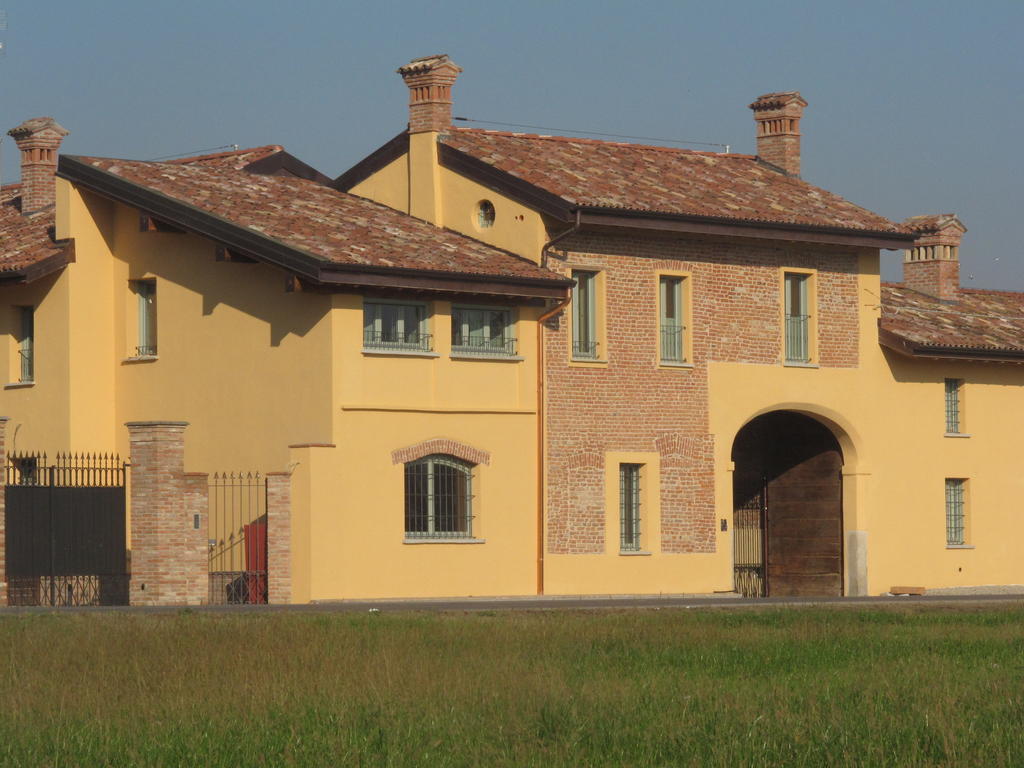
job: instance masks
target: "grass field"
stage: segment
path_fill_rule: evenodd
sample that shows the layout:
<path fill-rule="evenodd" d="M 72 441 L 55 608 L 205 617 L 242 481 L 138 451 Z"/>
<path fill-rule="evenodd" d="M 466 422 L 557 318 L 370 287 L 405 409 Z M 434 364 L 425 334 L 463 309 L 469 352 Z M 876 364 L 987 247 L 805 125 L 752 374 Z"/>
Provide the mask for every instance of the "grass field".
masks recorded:
<path fill-rule="evenodd" d="M 622 610 L 561 612 L 320 614 L 244 613 L 7 615 L 1 618 L 0 766 L 243 766 L 270 765 L 511 766 L 646 765 L 811 766 L 1024 766 L 1024 607 L 956 610 L 919 608 L 837 609 Z"/>

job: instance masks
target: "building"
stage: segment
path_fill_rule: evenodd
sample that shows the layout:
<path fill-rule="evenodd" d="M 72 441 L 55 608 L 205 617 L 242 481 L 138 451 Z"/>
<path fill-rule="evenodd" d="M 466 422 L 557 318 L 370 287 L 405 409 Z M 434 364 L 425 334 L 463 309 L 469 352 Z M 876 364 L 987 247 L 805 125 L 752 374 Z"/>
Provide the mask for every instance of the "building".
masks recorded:
<path fill-rule="evenodd" d="M 37 451 L 83 451 L 132 456 L 128 508 L 132 603 L 202 602 L 220 534 L 204 473 L 237 468 L 267 472 L 266 506 L 230 527 L 248 557 L 251 537 L 264 536 L 262 596 L 280 602 L 372 597 L 745 591 L 749 594 L 877 594 L 898 583 L 943 587 L 1024 582 L 1011 545 L 1023 527 L 1003 501 L 1021 489 L 1013 469 L 1024 356 L 1021 295 L 959 289 L 958 248 L 965 227 L 952 215 L 893 222 L 800 180 L 800 118 L 807 103 L 795 92 L 768 94 L 754 101 L 757 157 L 452 127 L 451 91 L 460 69 L 444 55 L 400 67 L 410 94 L 409 128 L 333 181 L 274 146 L 166 163 L 63 156 L 53 176 L 63 130 L 51 120 L 30 121 L 11 132 L 23 150 L 23 187 L 4 190 L 0 314 L 8 316 L 8 385 L 2 393 L 11 500 Z M 905 250 L 905 283 L 881 284 L 879 260 L 891 250 Z M 220 570 L 248 572 L 236 559 Z"/>

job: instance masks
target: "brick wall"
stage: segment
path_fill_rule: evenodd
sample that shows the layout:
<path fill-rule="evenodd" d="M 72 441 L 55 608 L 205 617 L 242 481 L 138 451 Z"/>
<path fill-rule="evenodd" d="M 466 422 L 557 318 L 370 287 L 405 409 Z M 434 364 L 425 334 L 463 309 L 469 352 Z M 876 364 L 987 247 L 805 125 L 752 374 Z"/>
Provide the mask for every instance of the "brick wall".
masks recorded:
<path fill-rule="evenodd" d="M 287 604 L 291 602 L 292 595 L 291 582 L 291 496 L 290 492 L 291 474 L 287 472 L 273 472 L 266 475 L 267 487 L 266 512 L 267 516 L 268 582 L 268 602 L 272 604 Z"/>
<path fill-rule="evenodd" d="M 208 565 L 206 555 L 206 476 L 184 472 L 184 438 L 185 422 L 128 422 L 131 457 L 131 528 L 132 570 L 130 586 L 130 603 L 134 605 L 166 605 L 195 604 L 206 601 L 208 587 Z M 200 514 L 199 528 L 195 527 L 194 514 Z"/>
<path fill-rule="evenodd" d="M 960 264 L 958 260 L 931 259 L 919 261 L 906 261 L 903 266 L 903 282 L 907 287 L 946 301 L 957 301 L 959 297 L 960 281 Z"/>
<path fill-rule="evenodd" d="M 604 272 L 606 332 L 601 344 L 608 366 L 570 365 L 567 312 L 549 320 L 545 335 L 547 462 L 547 549 L 552 554 L 600 553 L 615 544 L 605 542 L 604 455 L 607 451 L 653 451 L 660 455 L 661 551 L 671 553 L 715 551 L 714 435 L 709 434 L 707 364 L 713 361 L 779 366 L 782 353 L 780 267 L 817 269 L 818 359 L 821 367 L 856 367 L 858 363 L 857 253 L 850 249 L 696 238 L 639 238 L 580 234 L 565 244 L 565 258 L 552 258 L 549 265 L 567 274 L 574 267 Z M 656 275 L 660 271 L 690 272 L 692 368 L 663 368 L 658 365 L 659 328 Z"/>

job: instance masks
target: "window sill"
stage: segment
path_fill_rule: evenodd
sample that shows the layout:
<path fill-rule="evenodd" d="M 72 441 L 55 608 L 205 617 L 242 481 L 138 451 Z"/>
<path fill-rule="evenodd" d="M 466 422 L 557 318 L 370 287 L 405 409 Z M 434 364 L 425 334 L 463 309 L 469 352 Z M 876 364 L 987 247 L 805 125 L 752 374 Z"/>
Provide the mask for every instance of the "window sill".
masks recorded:
<path fill-rule="evenodd" d="M 630 550 L 628 551 L 624 550 L 620 550 L 619 556 L 628 557 L 634 557 L 641 556 L 639 557 L 650 556 L 653 554 L 651 551 L 639 550 Z"/>
<path fill-rule="evenodd" d="M 486 543 L 486 539 L 474 538 L 404 538 L 402 544 L 410 545 L 433 544 L 482 544 Z"/>
<path fill-rule="evenodd" d="M 34 387 L 35 383 L 34 381 L 26 381 L 22 382 L 14 382 L 4 385 L 4 390 L 29 388 Z"/>
<path fill-rule="evenodd" d="M 570 357 L 569 364 L 584 366 L 607 366 L 608 361 L 605 359 Z"/>
<path fill-rule="evenodd" d="M 956 433 L 948 432 L 944 434 L 944 437 L 951 438 L 970 438 L 972 434 L 966 433 Z"/>
<path fill-rule="evenodd" d="M 947 544 L 946 547 L 947 550 L 971 550 L 975 549 L 975 545 L 961 544 Z"/>
<path fill-rule="evenodd" d="M 427 350 L 409 349 L 410 350 L 396 349 L 386 349 L 364 348 L 361 354 L 371 356 L 391 356 L 408 357 L 431 358 L 437 358 L 441 356 L 438 353 Z"/>
<path fill-rule="evenodd" d="M 820 367 L 818 363 L 808 362 L 783 361 L 783 367 L 801 368 L 812 369 L 817 369 Z"/>
<path fill-rule="evenodd" d="M 694 368 L 694 364 L 689 362 L 681 362 L 659 361 L 659 368 L 682 369 L 690 369 Z"/>
<path fill-rule="evenodd" d="M 456 351 L 452 351 L 450 358 L 454 360 L 473 360 L 505 362 L 517 362 L 525 359 L 521 356 L 516 355 L 488 354 Z"/>
<path fill-rule="evenodd" d="M 145 355 L 143 356 L 133 356 L 122 359 L 122 364 L 128 364 L 141 363 L 154 362 L 159 359 L 159 355 Z"/>

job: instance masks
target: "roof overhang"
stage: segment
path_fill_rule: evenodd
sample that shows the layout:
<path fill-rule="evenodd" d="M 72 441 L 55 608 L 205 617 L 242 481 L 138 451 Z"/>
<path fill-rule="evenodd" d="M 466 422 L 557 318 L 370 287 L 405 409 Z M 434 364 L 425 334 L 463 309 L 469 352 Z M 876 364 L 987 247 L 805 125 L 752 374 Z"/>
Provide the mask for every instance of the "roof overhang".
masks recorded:
<path fill-rule="evenodd" d="M 590 207 L 581 207 L 580 224 L 731 237 L 740 237 L 888 249 L 904 249 L 914 242 L 914 235 L 908 234 L 819 227 L 788 223 L 756 222 L 733 219 Z"/>
<path fill-rule="evenodd" d="M 981 362 L 1024 363 L 1024 350 L 963 347 L 925 344 L 908 339 L 879 326 L 879 344 L 902 355 L 918 359 L 955 360 L 965 360 Z"/>
<path fill-rule="evenodd" d="M 518 278 L 467 273 L 379 267 L 333 263 L 234 223 L 198 208 L 95 167 L 72 156 L 61 155 L 57 175 L 81 187 L 154 216 L 177 227 L 209 239 L 233 252 L 281 268 L 303 281 L 325 287 L 382 286 L 451 293 L 464 293 L 537 298 L 563 298 L 571 281 L 563 278 Z"/>
<path fill-rule="evenodd" d="M 438 146 L 439 161 L 442 166 L 467 177 L 542 213 L 566 222 L 575 221 L 576 212 L 580 211 L 580 225 L 662 231 L 728 237 L 740 237 L 890 249 L 905 249 L 913 243 L 915 235 L 910 233 L 888 232 L 805 225 L 792 223 L 752 221 L 722 217 L 713 217 L 578 205 L 442 142 Z"/>
<path fill-rule="evenodd" d="M 28 266 L 12 270 L 0 271 L 0 285 L 17 285 L 29 283 L 59 271 L 67 265 L 75 261 L 75 246 L 73 238 L 55 241 L 54 245 L 61 250 Z"/>

